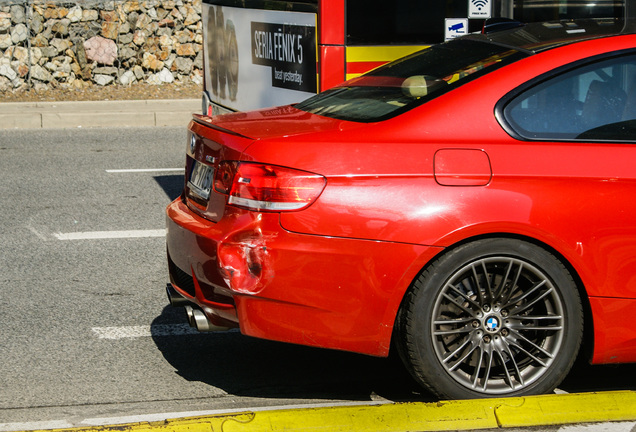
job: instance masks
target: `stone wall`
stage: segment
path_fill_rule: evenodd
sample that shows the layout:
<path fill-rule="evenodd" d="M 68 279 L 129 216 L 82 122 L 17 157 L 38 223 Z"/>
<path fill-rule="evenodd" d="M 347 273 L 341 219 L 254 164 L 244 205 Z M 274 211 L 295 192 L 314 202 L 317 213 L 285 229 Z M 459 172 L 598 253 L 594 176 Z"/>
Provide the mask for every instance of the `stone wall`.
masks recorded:
<path fill-rule="evenodd" d="M 202 82 L 202 61 L 201 0 L 19 0 L 3 0 L 0 4 L 0 92 L 34 89 L 38 90 L 56 88 L 81 89 L 88 86 L 128 85 L 138 81 L 156 84 L 175 82 Z"/>

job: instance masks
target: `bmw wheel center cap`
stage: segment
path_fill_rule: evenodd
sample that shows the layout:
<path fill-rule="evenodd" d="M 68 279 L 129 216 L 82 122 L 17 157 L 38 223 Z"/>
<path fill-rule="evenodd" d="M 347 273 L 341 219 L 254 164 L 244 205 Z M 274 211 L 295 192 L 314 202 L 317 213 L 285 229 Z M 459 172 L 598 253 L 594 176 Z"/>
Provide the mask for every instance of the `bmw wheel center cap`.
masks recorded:
<path fill-rule="evenodd" d="M 491 316 L 486 319 L 485 323 L 485 327 L 487 331 L 492 333 L 497 331 L 499 330 L 501 325 L 500 321 L 497 317 L 493 316 Z"/>

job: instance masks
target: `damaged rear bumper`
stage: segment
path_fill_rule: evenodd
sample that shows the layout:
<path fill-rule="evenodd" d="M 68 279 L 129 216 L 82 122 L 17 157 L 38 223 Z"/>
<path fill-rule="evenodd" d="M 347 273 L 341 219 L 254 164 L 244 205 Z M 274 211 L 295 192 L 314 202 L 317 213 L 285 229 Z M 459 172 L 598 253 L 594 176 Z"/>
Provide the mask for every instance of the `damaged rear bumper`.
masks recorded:
<path fill-rule="evenodd" d="M 425 262 L 438 250 L 418 245 L 307 235 L 287 231 L 281 228 L 277 213 L 261 213 L 232 209 L 216 224 L 193 214 L 180 197 L 167 207 L 167 247 L 171 282 L 176 291 L 196 308 L 201 310 L 214 327 L 240 327 L 242 334 L 267 339 L 358 352 L 380 356 L 387 355 L 393 324 L 402 296 Z"/>

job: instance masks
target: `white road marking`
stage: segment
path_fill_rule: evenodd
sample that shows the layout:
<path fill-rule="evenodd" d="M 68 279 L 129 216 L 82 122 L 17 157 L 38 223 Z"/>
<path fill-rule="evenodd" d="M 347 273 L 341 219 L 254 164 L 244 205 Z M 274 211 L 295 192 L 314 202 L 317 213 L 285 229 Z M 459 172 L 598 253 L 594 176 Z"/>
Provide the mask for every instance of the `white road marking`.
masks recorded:
<path fill-rule="evenodd" d="M 63 420 L 58 420 L 56 421 L 50 421 L 28 422 L 4 423 L 0 423 L 0 431 L 4 432 L 23 431 L 41 430 L 52 429 L 64 429 L 71 428 L 75 425 L 67 421 Z"/>
<path fill-rule="evenodd" d="M 58 233 L 53 235 L 59 240 L 85 240 L 108 239 L 142 238 L 157 237 L 165 237 L 166 233 L 164 228 L 159 230 L 139 230 L 117 231 L 102 231 L 86 232 L 64 233 Z M 183 172 L 185 168 L 150 168 L 146 169 L 114 169 L 106 170 L 107 173 L 138 173 L 161 172 Z M 33 229 L 30 230 L 40 237 L 40 234 Z"/>
<path fill-rule="evenodd" d="M 114 169 L 106 170 L 107 173 L 138 173 L 159 172 L 181 172 L 185 171 L 185 168 L 158 168 L 154 169 L 150 168 L 148 169 Z"/>
<path fill-rule="evenodd" d="M 156 230 L 139 230 L 117 231 L 99 231 L 85 232 L 63 233 L 58 233 L 53 235 L 59 240 L 84 240 L 107 239 L 147 238 L 150 237 L 166 237 L 166 229 L 158 229 Z"/>
<path fill-rule="evenodd" d="M 109 339 L 113 340 L 131 338 L 158 336 L 170 336 L 194 334 L 200 334 L 196 329 L 192 328 L 187 324 L 175 324 L 173 325 L 156 325 L 152 326 L 148 325 L 140 326 L 112 327 L 96 327 L 92 328 L 93 333 L 95 333 L 99 339 Z"/>
<path fill-rule="evenodd" d="M 383 405 L 391 401 L 381 402 L 355 401 L 353 402 L 319 403 L 311 404 L 284 405 L 260 407 L 250 407 L 230 409 L 224 409 L 200 411 L 170 412 L 142 415 L 134 415 L 117 417 L 101 418 L 87 418 L 80 421 L 75 420 L 73 424 L 64 420 L 23 423 L 0 423 L 0 432 L 6 432 L 71 428 L 79 427 L 114 426 L 124 424 L 164 421 L 169 419 L 173 419 L 193 417 L 199 417 L 247 412 L 257 412 L 281 410 L 303 409 L 356 406 Z"/>
<path fill-rule="evenodd" d="M 92 328 L 93 333 L 100 339 L 116 340 L 121 339 L 145 337 L 155 337 L 208 334 L 200 332 L 186 324 L 168 324 L 164 325 L 155 325 L 112 327 L 96 327 Z M 238 329 L 231 329 L 220 333 L 238 332 Z"/>
<path fill-rule="evenodd" d="M 558 432 L 629 432 L 633 430 L 636 426 L 636 422 L 608 422 L 606 423 L 600 423 L 581 425 L 573 425 L 563 426 L 559 428 Z"/>
<path fill-rule="evenodd" d="M 271 406 L 247 408 L 220 409 L 216 410 L 196 411 L 163 413 L 113 418 L 92 418 L 84 419 L 81 424 L 87 426 L 103 426 L 135 423 L 164 421 L 170 419 L 175 419 L 193 417 L 201 417 L 221 415 L 229 415 L 237 413 L 252 412 L 261 412 L 283 410 L 295 410 L 338 407 L 347 407 L 381 405 L 393 403 L 389 400 L 380 402 L 358 401 L 346 402 L 324 403 L 300 404 Z"/>

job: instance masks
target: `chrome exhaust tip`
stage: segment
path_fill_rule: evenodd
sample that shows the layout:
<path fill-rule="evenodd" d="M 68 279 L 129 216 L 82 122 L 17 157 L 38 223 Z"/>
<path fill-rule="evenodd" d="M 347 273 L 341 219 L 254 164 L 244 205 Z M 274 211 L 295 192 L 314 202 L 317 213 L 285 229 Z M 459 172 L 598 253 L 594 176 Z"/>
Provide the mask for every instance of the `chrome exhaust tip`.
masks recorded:
<path fill-rule="evenodd" d="M 196 328 L 198 331 L 203 332 L 226 331 L 230 329 L 227 327 L 223 327 L 212 324 L 202 310 L 195 308 L 190 305 L 186 305 L 185 309 L 188 320 L 188 324 L 192 327 Z"/>
<path fill-rule="evenodd" d="M 187 319 L 189 326 L 195 328 L 196 326 L 193 315 L 193 307 L 189 305 L 186 305 L 185 308 L 184 307 L 186 313 Z"/>

